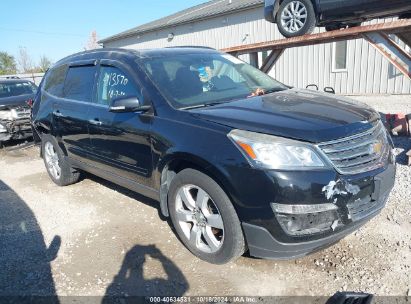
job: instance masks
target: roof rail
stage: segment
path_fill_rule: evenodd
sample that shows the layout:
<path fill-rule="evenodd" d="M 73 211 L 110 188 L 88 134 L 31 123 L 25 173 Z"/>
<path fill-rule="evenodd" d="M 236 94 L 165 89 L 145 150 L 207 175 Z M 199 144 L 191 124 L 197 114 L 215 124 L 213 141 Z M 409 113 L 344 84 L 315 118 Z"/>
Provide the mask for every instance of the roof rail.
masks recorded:
<path fill-rule="evenodd" d="M 193 48 L 204 49 L 208 49 L 215 50 L 215 48 L 204 46 L 199 46 L 187 45 L 185 46 L 174 46 L 164 47 L 167 48 Z"/>

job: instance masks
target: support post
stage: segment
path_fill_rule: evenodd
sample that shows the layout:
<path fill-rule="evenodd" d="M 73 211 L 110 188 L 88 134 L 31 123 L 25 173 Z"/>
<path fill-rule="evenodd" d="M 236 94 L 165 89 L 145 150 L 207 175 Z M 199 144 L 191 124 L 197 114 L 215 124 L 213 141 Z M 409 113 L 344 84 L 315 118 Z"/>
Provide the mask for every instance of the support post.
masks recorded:
<path fill-rule="evenodd" d="M 261 67 L 260 70 L 265 73 L 269 73 L 272 68 L 281 56 L 284 53 L 285 49 L 280 49 L 276 50 L 273 50 L 267 58 L 266 58 Z"/>
<path fill-rule="evenodd" d="M 403 74 L 407 77 L 411 79 L 411 55 L 408 53 L 395 42 L 387 35 L 384 33 L 376 33 L 371 33 L 363 34 L 364 38 L 380 53 L 388 60 Z"/>
<path fill-rule="evenodd" d="M 249 54 L 250 56 L 250 65 L 255 66 L 253 67 L 259 68 L 258 52 L 253 52 Z"/>

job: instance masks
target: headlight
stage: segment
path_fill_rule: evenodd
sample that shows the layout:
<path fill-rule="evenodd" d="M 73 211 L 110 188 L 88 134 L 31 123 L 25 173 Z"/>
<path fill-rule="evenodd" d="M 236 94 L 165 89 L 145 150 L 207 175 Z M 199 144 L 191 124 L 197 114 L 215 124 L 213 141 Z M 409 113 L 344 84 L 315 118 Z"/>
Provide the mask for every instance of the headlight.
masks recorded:
<path fill-rule="evenodd" d="M 13 108 L 10 112 L 10 115 L 12 119 L 18 119 L 18 115 L 16 110 L 14 109 Z"/>
<path fill-rule="evenodd" d="M 12 114 L 10 110 L 1 110 L 0 113 L 0 119 L 3 120 L 12 120 Z"/>
<path fill-rule="evenodd" d="M 6 127 L 1 124 L 0 125 L 0 133 L 3 133 L 8 132 L 6 128 Z"/>
<path fill-rule="evenodd" d="M 267 169 L 303 170 L 311 168 L 325 168 L 325 164 L 318 155 L 314 146 L 305 143 L 269 135 L 235 129 L 228 134 L 228 136 L 235 144 L 249 161 L 253 165 L 260 168 Z"/>

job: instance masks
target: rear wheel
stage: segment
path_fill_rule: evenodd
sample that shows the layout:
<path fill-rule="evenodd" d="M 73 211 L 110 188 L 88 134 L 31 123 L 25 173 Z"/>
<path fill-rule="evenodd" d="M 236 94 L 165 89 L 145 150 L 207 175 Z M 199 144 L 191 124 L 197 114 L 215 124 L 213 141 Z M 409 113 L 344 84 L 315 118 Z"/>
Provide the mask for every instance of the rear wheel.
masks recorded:
<path fill-rule="evenodd" d="M 352 23 L 348 24 L 348 27 L 351 28 L 360 26 L 363 24 L 360 22 L 355 22 L 357 23 Z"/>
<path fill-rule="evenodd" d="M 168 198 L 170 216 L 176 231 L 180 239 L 189 250 L 199 258 L 214 264 L 224 264 L 242 255 L 245 249 L 245 243 L 241 225 L 235 210 L 229 198 L 219 185 L 212 179 L 208 176 L 198 171 L 191 169 L 185 169 L 176 175 L 171 183 Z"/>
<path fill-rule="evenodd" d="M 276 22 L 279 30 L 282 35 L 288 38 L 290 37 L 294 37 L 310 33 L 314 30 L 316 23 L 316 17 L 313 5 L 310 0 L 285 0 L 281 4 L 276 16 Z"/>
<path fill-rule="evenodd" d="M 80 172 L 72 168 L 68 162 L 66 157 L 59 146 L 56 140 L 53 136 L 46 134 L 42 135 L 42 153 L 44 162 L 48 173 L 50 178 L 52 179 L 54 183 L 60 186 L 66 186 L 75 183 L 79 180 L 80 176 Z"/>
<path fill-rule="evenodd" d="M 360 22 L 353 22 L 355 23 L 343 24 L 341 23 L 329 24 L 325 26 L 326 31 L 331 31 L 343 29 L 349 27 L 347 28 L 351 28 L 361 26 L 362 23 Z"/>
<path fill-rule="evenodd" d="M 343 24 L 330 24 L 325 26 L 326 31 L 333 31 L 341 29 L 345 27 Z"/>

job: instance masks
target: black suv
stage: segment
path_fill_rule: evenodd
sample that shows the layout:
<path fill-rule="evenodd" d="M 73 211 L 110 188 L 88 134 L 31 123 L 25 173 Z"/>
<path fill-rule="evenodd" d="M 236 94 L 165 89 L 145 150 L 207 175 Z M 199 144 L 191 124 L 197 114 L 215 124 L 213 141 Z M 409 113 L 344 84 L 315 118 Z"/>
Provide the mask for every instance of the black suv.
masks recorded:
<path fill-rule="evenodd" d="M 50 177 L 57 185 L 64 186 L 78 181 L 81 171 L 87 171 L 159 201 L 162 214 L 170 216 L 180 240 L 197 256 L 212 263 L 223 263 L 240 256 L 247 248 L 253 256 L 279 259 L 299 257 L 328 246 L 360 227 L 383 208 L 394 183 L 395 165 L 390 138 L 377 113 L 365 105 L 324 93 L 289 88 L 235 57 L 208 48 L 167 48 L 155 50 L 102 49 L 73 55 L 58 62 L 47 74 L 33 108 L 33 125 L 41 140 L 41 153 Z"/>
<path fill-rule="evenodd" d="M 286 37 L 293 37 L 303 35 L 312 32 L 316 26 L 325 26 L 326 30 L 335 30 L 349 26 L 349 27 L 358 26 L 363 22 L 372 19 L 398 16 L 401 18 L 407 18 L 411 17 L 411 0 L 302 0 L 265 0 L 265 19 L 270 22 L 277 23 L 278 28 L 282 35 Z"/>

